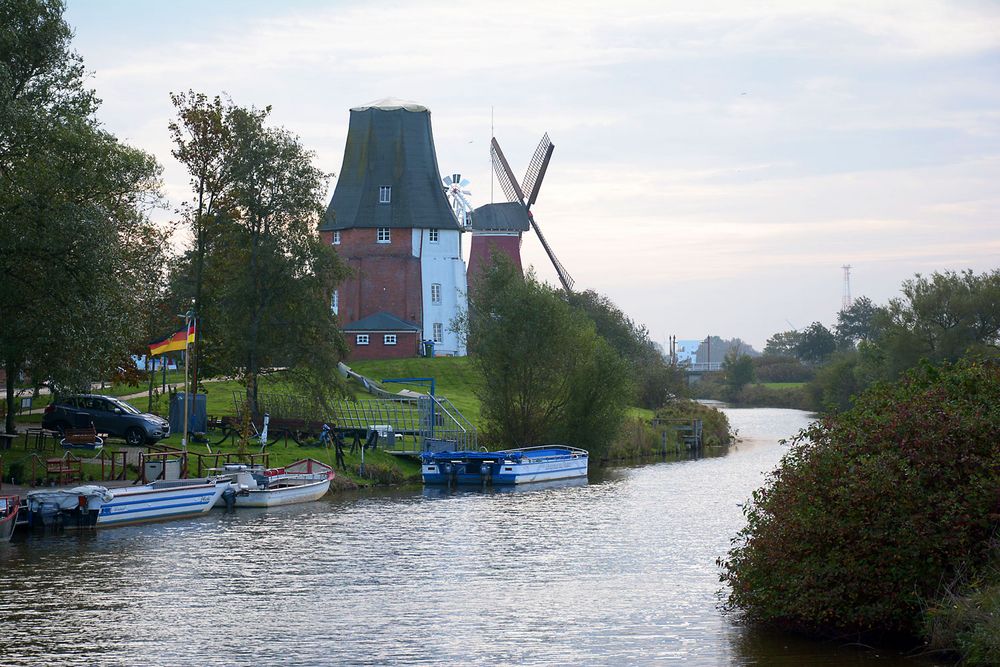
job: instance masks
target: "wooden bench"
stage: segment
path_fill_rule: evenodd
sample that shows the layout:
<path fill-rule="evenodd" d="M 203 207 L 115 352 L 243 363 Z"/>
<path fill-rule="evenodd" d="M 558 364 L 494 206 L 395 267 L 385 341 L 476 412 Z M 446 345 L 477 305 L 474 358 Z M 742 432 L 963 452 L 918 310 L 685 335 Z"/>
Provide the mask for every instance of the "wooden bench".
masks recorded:
<path fill-rule="evenodd" d="M 58 458 L 50 458 L 45 460 L 47 477 L 55 477 L 58 485 L 63 485 L 82 480 L 82 461 L 78 458 L 68 453 L 64 457 Z"/>
<path fill-rule="evenodd" d="M 95 428 L 92 423 L 89 427 L 73 428 L 66 428 L 64 431 L 64 436 L 61 443 L 64 448 L 71 448 L 100 449 L 103 445 L 103 441 L 98 435 Z"/>

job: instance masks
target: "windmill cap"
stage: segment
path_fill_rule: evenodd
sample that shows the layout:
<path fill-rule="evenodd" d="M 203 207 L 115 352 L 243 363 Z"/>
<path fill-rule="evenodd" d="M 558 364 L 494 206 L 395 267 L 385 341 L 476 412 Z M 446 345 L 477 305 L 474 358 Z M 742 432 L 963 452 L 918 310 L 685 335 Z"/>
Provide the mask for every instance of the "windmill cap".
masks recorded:
<path fill-rule="evenodd" d="M 380 98 L 369 103 L 349 109 L 352 111 L 365 111 L 371 109 L 375 109 L 387 111 L 400 110 L 404 110 L 414 112 L 430 112 L 427 107 L 415 102 L 392 97 Z"/>

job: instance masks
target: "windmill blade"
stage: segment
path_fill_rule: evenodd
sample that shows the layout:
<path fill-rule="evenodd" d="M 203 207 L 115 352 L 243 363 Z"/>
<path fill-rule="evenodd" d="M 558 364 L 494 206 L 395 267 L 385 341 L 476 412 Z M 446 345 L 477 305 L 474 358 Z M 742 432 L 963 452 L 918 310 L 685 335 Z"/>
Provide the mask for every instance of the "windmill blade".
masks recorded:
<path fill-rule="evenodd" d="M 568 292 L 572 292 L 572 289 L 575 282 L 555 255 L 541 231 L 541 230 L 530 211 L 528 215 L 531 224 L 555 269 L 564 289 Z"/>
<path fill-rule="evenodd" d="M 524 195 L 518 184 L 510 167 L 495 137 L 491 139 L 491 155 L 494 168 L 501 186 L 510 202 L 519 202 L 524 203 Z"/>
<path fill-rule="evenodd" d="M 470 183 L 469 179 L 463 178 L 459 181 L 459 186 L 463 188 L 467 187 Z"/>
<path fill-rule="evenodd" d="M 444 185 L 449 186 L 453 183 L 453 180 L 451 175 L 446 175 L 442 180 L 444 184 Z"/>
<path fill-rule="evenodd" d="M 539 143 L 527 169 L 521 189 L 523 193 L 528 194 L 527 206 L 529 207 L 535 203 L 543 179 L 553 152 L 555 148 L 546 132 Z"/>

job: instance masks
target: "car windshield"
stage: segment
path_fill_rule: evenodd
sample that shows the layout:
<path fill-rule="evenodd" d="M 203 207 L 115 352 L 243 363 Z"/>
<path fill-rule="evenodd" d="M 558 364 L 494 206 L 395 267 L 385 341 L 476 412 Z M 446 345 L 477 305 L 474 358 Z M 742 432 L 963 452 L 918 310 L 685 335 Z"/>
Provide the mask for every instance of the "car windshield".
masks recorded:
<path fill-rule="evenodd" d="M 122 409 L 126 414 L 142 414 L 139 410 L 133 406 L 123 401 L 114 398 L 110 398 L 109 401 L 113 407 L 118 407 Z"/>

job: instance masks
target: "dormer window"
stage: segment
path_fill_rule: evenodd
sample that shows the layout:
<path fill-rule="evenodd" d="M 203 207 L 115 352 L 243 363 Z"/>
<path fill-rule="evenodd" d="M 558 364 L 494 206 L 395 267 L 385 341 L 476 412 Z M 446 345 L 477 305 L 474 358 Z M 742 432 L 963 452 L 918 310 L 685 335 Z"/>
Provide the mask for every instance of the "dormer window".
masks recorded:
<path fill-rule="evenodd" d="M 382 243 L 386 244 L 391 243 L 391 232 L 390 228 L 377 228 L 377 243 Z"/>
<path fill-rule="evenodd" d="M 391 203 L 391 186 L 379 186 L 379 204 L 387 204 Z"/>
<path fill-rule="evenodd" d="M 439 243 L 439 229 L 430 229 L 428 237 L 429 238 L 429 242 L 434 243 Z"/>

